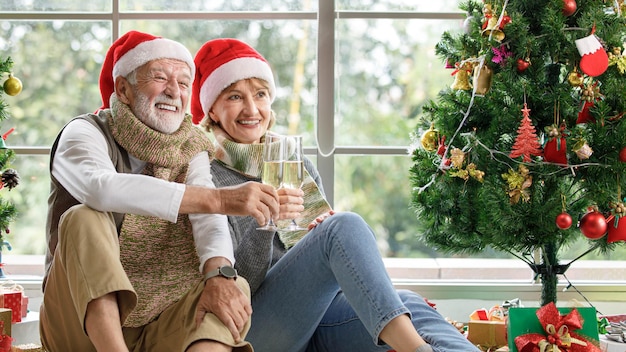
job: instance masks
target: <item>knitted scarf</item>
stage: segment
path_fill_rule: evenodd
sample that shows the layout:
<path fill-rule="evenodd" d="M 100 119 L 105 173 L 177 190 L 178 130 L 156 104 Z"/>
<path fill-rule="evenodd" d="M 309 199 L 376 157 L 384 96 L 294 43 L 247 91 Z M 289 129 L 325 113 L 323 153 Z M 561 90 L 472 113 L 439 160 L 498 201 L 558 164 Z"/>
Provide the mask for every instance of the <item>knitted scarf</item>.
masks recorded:
<path fill-rule="evenodd" d="M 243 144 L 232 141 L 226 132 L 215 126 L 212 130 L 216 140 L 215 159 L 222 164 L 231 169 L 252 178 L 260 180 L 263 167 L 262 154 L 263 148 L 263 144 Z M 304 210 L 296 221 L 300 226 L 305 228 L 318 216 L 331 210 L 330 206 L 323 195 L 315 181 L 305 168 L 305 176 L 303 186 L 301 187 L 304 193 Z M 291 231 L 279 230 L 285 228 L 290 224 L 291 220 L 280 220 L 275 222 L 279 228 L 278 233 L 281 240 L 287 249 L 296 244 L 302 237 L 308 233 L 308 230 L 298 231 Z"/>
<path fill-rule="evenodd" d="M 145 325 L 154 319 L 171 304 L 177 301 L 202 278 L 198 268 L 200 264 L 192 234 L 192 227 L 187 215 L 179 215 L 176 223 L 150 216 L 126 214 L 120 232 L 120 259 L 127 275 L 138 296 L 137 306 L 124 322 L 125 327 L 136 327 Z M 148 163 L 142 173 L 173 182 L 185 183 L 189 161 L 201 151 L 212 151 L 211 143 L 204 133 L 192 125 L 190 116 L 186 116 L 178 131 L 172 134 L 164 134 L 151 129 L 136 118 L 127 105 L 113 98 L 110 112 L 112 116 L 108 120 L 110 129 L 117 143 L 131 154 Z"/>

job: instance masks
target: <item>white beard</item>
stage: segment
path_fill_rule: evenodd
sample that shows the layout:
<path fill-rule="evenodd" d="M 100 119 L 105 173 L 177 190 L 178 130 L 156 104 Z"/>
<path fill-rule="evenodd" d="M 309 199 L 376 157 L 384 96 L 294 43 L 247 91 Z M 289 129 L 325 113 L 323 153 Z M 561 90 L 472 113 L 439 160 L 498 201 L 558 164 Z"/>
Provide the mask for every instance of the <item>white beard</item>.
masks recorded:
<path fill-rule="evenodd" d="M 151 104 L 147 96 L 139 91 L 135 90 L 136 99 L 132 107 L 131 107 L 137 118 L 149 127 L 157 131 L 167 134 L 172 134 L 178 130 L 185 116 L 184 112 L 180 112 L 176 115 L 170 112 L 163 112 L 156 108 L 155 105 Z M 158 102 L 171 105 L 178 106 L 177 103 L 163 96 L 156 99 Z"/>

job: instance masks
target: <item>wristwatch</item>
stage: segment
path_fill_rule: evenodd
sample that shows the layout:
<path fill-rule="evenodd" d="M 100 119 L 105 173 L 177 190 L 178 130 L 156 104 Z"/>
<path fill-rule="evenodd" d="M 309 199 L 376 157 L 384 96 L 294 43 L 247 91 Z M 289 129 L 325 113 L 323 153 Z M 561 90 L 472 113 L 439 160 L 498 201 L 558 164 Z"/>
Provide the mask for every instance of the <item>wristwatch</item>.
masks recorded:
<path fill-rule="evenodd" d="M 231 266 L 221 266 L 216 269 L 209 272 L 205 274 L 204 279 L 205 281 L 211 278 L 219 275 L 228 279 L 235 279 L 236 281 L 237 275 L 237 271 Z"/>

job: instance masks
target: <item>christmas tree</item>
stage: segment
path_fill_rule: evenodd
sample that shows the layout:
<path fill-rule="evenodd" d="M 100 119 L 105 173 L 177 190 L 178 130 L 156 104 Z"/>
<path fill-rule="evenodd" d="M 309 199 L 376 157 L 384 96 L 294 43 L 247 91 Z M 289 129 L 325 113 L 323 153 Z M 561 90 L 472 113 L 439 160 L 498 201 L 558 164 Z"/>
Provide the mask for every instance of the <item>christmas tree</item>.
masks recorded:
<path fill-rule="evenodd" d="M 10 128 L 2 134 L 2 138 L 0 141 L 0 170 L 1 174 L 0 191 L 11 190 L 19 184 L 19 176 L 16 170 L 9 168 L 11 162 L 15 157 L 13 149 L 8 148 L 5 141 L 9 135 L 14 129 Z M 11 69 L 13 65 L 11 58 L 4 59 L 0 58 L 0 77 L 5 78 L 4 82 L 0 91 L 0 123 L 9 118 L 9 114 L 7 110 L 8 106 L 3 97 L 4 94 L 14 96 L 20 93 L 22 89 L 22 84 L 20 80 L 12 74 Z M 10 243 L 5 239 L 4 234 L 9 232 L 9 223 L 14 220 L 17 214 L 15 206 L 10 202 L 3 198 L 0 192 L 0 264 L 1 262 L 1 253 L 4 248 L 11 249 Z M 0 277 L 5 276 L 0 266 Z"/>
<path fill-rule="evenodd" d="M 626 241 L 626 209 L 622 192 L 626 187 L 626 59 L 624 51 L 626 36 L 626 6 L 623 1 L 582 0 L 486 0 L 481 2 L 470 0 L 459 5 L 468 15 L 460 29 L 443 33 L 435 51 L 452 70 L 451 86 L 443 88 L 437 99 L 426 104 L 421 125 L 414 135 L 413 165 L 410 171 L 413 192 L 412 206 L 416 211 L 424 241 L 441 251 L 466 254 L 480 253 L 489 248 L 509 253 L 526 262 L 542 282 L 542 304 L 556 301 L 557 276 L 564 274 L 571 263 L 592 251 L 609 252 Z M 561 261 L 561 251 L 582 237 L 587 236 L 588 249 L 566 262 Z"/>

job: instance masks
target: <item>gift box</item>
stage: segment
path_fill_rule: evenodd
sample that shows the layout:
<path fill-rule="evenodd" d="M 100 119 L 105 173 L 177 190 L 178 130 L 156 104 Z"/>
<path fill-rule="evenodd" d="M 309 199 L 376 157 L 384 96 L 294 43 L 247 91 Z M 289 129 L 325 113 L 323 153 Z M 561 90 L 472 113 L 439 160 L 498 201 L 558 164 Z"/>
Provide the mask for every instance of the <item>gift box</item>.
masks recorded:
<path fill-rule="evenodd" d="M 21 309 L 21 317 L 24 318 L 26 317 L 28 313 L 28 309 L 29 297 L 24 294 L 23 294 L 22 298 Z"/>
<path fill-rule="evenodd" d="M 0 323 L 3 327 L 3 329 L 0 329 L 0 335 L 5 335 L 12 336 L 12 330 L 11 332 L 12 324 L 12 314 L 13 314 L 11 309 L 4 308 L 0 308 Z"/>
<path fill-rule="evenodd" d="M 484 351 L 494 351 L 499 348 L 507 345 L 505 310 L 500 305 L 495 305 L 488 310 L 483 308 L 474 311 L 469 315 L 470 320 L 467 325 L 467 339 Z"/>
<path fill-rule="evenodd" d="M 474 320 L 468 322 L 468 332 L 467 339 L 482 350 L 485 351 L 493 351 L 507 345 L 507 335 L 505 322 L 503 321 Z"/>
<path fill-rule="evenodd" d="M 590 307 L 574 308 L 557 308 L 553 303 L 549 303 L 540 308 L 510 308 L 509 313 L 509 318 L 507 330 L 509 348 L 511 352 L 538 352 L 542 350 L 550 351 L 555 350 L 573 352 L 602 352 L 599 348 L 598 326 L 595 308 Z"/>
<path fill-rule="evenodd" d="M 600 343 L 601 351 L 604 352 L 626 352 L 626 343 L 615 341 L 609 339 L 605 336 L 601 336 L 600 339 Z"/>
<path fill-rule="evenodd" d="M 4 308 L 0 308 L 0 352 L 11 352 L 11 345 L 13 340 L 11 336 L 11 327 L 12 327 L 11 323 L 13 314 L 12 310 Z"/>
<path fill-rule="evenodd" d="M 24 294 L 21 286 L 16 284 L 11 281 L 5 281 L 0 286 L 0 307 L 11 309 L 13 311 L 12 318 L 12 323 L 22 322 L 22 299 Z"/>
<path fill-rule="evenodd" d="M 28 344 L 23 344 L 12 346 L 11 352 L 42 352 L 44 351 L 41 345 L 30 343 Z"/>
<path fill-rule="evenodd" d="M 22 297 L 23 293 L 20 291 L 4 291 L 0 293 L 3 298 L 3 308 L 7 308 L 13 310 L 12 319 L 12 323 L 22 322 Z"/>

